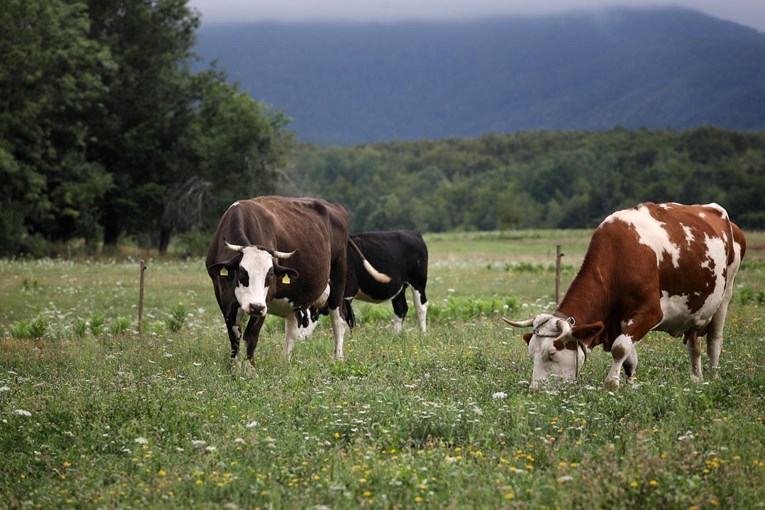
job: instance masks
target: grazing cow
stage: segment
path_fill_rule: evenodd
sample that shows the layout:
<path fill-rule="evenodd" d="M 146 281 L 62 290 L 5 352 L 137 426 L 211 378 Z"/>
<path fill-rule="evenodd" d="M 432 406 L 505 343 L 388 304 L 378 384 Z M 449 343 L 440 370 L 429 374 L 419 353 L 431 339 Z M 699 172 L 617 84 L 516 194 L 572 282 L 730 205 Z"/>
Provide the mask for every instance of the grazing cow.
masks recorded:
<path fill-rule="evenodd" d="M 643 203 L 634 208 L 616 212 L 606 218 L 595 231 L 579 271 L 555 312 L 519 322 L 504 320 L 512 326 L 534 328 L 523 336 L 533 360 L 532 387 L 553 374 L 570 380 L 576 379 L 588 353 L 599 343 L 612 354 L 613 362 L 605 381 L 606 387 L 618 387 L 620 368 L 630 379 L 635 373 L 638 362 L 636 346 L 648 332 L 655 329 L 683 337 L 688 349 L 693 378 L 702 378 L 700 336 L 707 335 L 707 350 L 713 375 L 717 374 L 724 322 L 733 291 L 735 277 L 746 249 L 745 238 L 738 226 L 731 222 L 726 211 L 717 204 L 693 205 Z"/>
<path fill-rule="evenodd" d="M 268 312 L 285 318 L 285 354 L 289 360 L 298 330 L 298 321 L 310 306 L 328 307 L 335 339 L 335 358 L 343 359 L 344 326 L 341 307 L 345 287 L 349 216 L 343 206 L 312 198 L 291 198 L 271 196 L 235 202 L 223 215 L 208 249 L 206 265 L 229 334 L 232 361 L 238 353 L 241 334 L 240 325 L 244 314 L 251 316 L 243 335 L 247 348 L 247 359 L 251 364 L 258 337 Z M 367 264 L 369 271 L 382 282 L 386 277 Z"/>
<path fill-rule="evenodd" d="M 406 296 L 406 288 L 412 286 L 413 299 L 419 322 L 420 331 L 426 332 L 426 317 L 428 305 L 425 290 L 427 282 L 428 254 L 427 247 L 421 235 L 416 231 L 403 230 L 401 231 L 359 233 L 350 235 L 350 242 L 356 245 L 361 253 L 354 250 L 348 250 L 348 259 L 345 294 L 345 318 L 350 327 L 355 327 L 355 317 L 351 304 L 353 299 L 374 303 L 380 303 L 391 299 L 394 311 L 394 332 L 401 332 L 403 321 L 408 311 Z M 389 282 L 382 283 L 370 276 L 363 266 L 365 258 L 376 268 L 391 278 Z M 313 308 L 310 317 L 306 316 L 306 328 L 301 331 L 301 336 L 308 336 L 315 326 L 318 318 L 318 312 L 326 313 L 326 309 L 320 310 Z"/>

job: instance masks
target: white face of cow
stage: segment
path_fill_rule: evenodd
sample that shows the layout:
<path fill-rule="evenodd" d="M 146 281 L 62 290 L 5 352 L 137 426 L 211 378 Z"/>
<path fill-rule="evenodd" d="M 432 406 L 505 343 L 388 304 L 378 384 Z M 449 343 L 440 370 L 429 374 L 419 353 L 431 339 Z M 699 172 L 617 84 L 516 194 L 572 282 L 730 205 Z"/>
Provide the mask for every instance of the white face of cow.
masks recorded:
<path fill-rule="evenodd" d="M 531 388 L 536 388 L 540 382 L 551 377 L 557 377 L 567 380 L 575 380 L 585 361 L 585 355 L 583 349 L 577 346 L 577 341 L 572 335 L 572 326 L 564 320 L 549 314 L 540 314 L 532 321 L 533 331 L 528 341 L 529 354 L 533 362 Z"/>
<path fill-rule="evenodd" d="M 274 265 L 272 255 L 266 251 L 254 246 L 241 248 L 242 256 L 237 273 L 237 280 L 234 292 L 236 298 L 244 312 L 253 315 L 265 316 L 268 310 L 267 305 L 268 293 L 274 279 Z"/>

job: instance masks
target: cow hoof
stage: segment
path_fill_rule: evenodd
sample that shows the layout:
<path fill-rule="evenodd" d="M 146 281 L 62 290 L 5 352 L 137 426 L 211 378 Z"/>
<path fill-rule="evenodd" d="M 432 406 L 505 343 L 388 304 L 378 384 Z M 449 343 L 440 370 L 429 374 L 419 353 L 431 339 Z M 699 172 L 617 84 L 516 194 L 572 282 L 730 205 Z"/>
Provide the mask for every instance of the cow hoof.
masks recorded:
<path fill-rule="evenodd" d="M 616 389 L 620 386 L 620 382 L 618 378 L 613 378 L 611 379 L 606 379 L 605 382 L 605 387 L 609 389 Z"/>

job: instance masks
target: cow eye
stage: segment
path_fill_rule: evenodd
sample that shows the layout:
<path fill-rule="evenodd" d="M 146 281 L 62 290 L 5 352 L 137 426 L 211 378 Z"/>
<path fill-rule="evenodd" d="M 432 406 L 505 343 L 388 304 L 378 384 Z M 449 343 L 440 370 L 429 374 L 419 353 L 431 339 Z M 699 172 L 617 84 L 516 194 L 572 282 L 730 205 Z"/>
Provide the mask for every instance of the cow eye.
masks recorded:
<path fill-rule="evenodd" d="M 240 269 L 239 274 L 239 283 L 240 285 L 245 287 L 249 286 L 249 275 L 247 271 L 243 269 Z"/>
<path fill-rule="evenodd" d="M 267 273 L 265 279 L 265 285 L 267 288 L 270 284 L 272 280 L 274 275 L 274 271 L 273 268 L 270 268 Z"/>

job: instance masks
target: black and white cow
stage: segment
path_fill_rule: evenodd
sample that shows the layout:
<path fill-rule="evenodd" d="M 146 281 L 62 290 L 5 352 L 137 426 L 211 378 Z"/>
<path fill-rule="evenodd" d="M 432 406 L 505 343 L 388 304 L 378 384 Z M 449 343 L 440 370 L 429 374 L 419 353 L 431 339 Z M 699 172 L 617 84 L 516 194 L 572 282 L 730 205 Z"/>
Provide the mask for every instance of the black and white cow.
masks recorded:
<path fill-rule="evenodd" d="M 335 341 L 335 358 L 343 359 L 344 326 L 341 307 L 345 291 L 349 221 L 347 212 L 340 204 L 332 204 L 320 199 L 268 196 L 237 201 L 223 214 L 209 247 L 206 262 L 217 300 L 224 317 L 231 345 L 231 359 L 237 356 L 241 335 L 247 344 L 247 359 L 251 364 L 260 331 L 268 312 L 285 318 L 285 354 L 289 360 L 298 332 L 298 322 L 311 306 L 329 309 Z M 366 266 L 378 281 L 386 281 L 388 277 L 376 271 L 367 262 Z M 251 317 L 242 336 L 240 326 L 245 313 Z"/>
<path fill-rule="evenodd" d="M 380 303 L 391 299 L 394 312 L 394 329 L 397 333 L 401 331 L 408 308 L 405 292 L 408 286 L 412 288 L 413 300 L 421 331 L 426 333 L 426 319 L 428 304 L 425 291 L 427 282 L 428 264 L 428 249 L 420 233 L 408 230 L 372 232 L 351 234 L 350 238 L 358 247 L 369 262 L 376 268 L 391 278 L 389 282 L 382 283 L 372 278 L 363 268 L 363 259 L 354 251 L 349 251 L 345 294 L 347 306 L 346 311 L 346 319 L 351 326 L 356 325 L 351 305 L 352 299 L 373 303 Z"/>
<path fill-rule="evenodd" d="M 418 318 L 420 330 L 426 333 L 426 319 L 428 304 L 425 292 L 427 282 L 428 260 L 428 249 L 422 237 L 418 232 L 407 230 L 399 231 L 367 232 L 350 234 L 350 243 L 356 245 L 360 251 L 349 249 L 345 293 L 345 317 L 350 327 L 355 327 L 355 318 L 351 303 L 353 299 L 374 303 L 380 303 L 391 299 L 394 311 L 394 331 L 400 333 L 408 308 L 406 297 L 406 288 L 412 287 L 413 299 Z M 301 329 L 301 337 L 308 336 L 315 327 L 319 312 L 326 314 L 326 309 L 311 308 L 312 314 L 304 329 Z M 366 261 L 391 278 L 389 282 L 381 282 L 370 275 L 363 267 Z"/>

